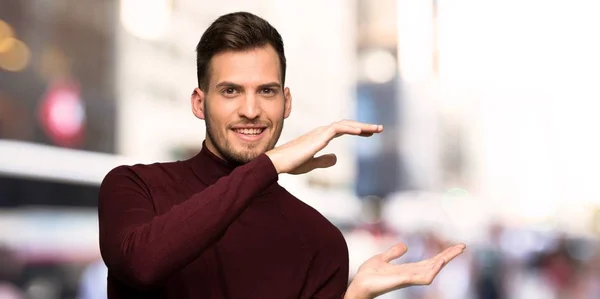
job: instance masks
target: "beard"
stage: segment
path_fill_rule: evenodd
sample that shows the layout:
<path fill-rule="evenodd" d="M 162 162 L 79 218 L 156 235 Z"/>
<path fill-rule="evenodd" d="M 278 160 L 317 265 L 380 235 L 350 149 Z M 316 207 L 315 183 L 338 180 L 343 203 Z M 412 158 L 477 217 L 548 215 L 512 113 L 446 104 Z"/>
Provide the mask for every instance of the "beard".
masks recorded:
<path fill-rule="evenodd" d="M 263 142 L 255 144 L 244 144 L 236 148 L 228 138 L 228 135 L 230 128 L 225 129 L 224 133 L 221 133 L 220 127 L 212 122 L 208 108 L 205 105 L 205 114 L 206 136 L 214 146 L 220 156 L 226 161 L 235 165 L 242 165 L 251 161 L 263 153 L 274 148 L 281 134 L 283 127 L 283 118 L 279 127 L 268 142 Z M 245 123 L 251 124 L 257 121 L 247 120 Z M 270 132 L 273 128 L 272 125 L 267 126 Z"/>

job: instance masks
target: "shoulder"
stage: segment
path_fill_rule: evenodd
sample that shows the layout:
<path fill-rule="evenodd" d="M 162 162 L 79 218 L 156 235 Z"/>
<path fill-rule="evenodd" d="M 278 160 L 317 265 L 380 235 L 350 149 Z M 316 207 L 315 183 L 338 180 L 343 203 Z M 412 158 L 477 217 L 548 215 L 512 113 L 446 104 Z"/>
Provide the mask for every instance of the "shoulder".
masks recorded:
<path fill-rule="evenodd" d="M 134 185 L 151 189 L 158 188 L 162 186 L 171 184 L 182 180 L 182 171 L 186 170 L 182 162 L 158 162 L 150 164 L 120 165 L 110 170 L 104 178 L 101 185 L 101 189 L 111 188 L 117 185 Z"/>
<path fill-rule="evenodd" d="M 328 248 L 334 248 L 337 250 L 346 250 L 346 244 L 345 239 L 341 230 L 319 211 L 283 188 L 284 196 L 292 200 L 285 201 L 289 203 L 287 210 L 291 214 L 293 219 L 299 227 L 312 242 L 311 243 Z M 323 200 L 327 200 L 325 197 Z"/>

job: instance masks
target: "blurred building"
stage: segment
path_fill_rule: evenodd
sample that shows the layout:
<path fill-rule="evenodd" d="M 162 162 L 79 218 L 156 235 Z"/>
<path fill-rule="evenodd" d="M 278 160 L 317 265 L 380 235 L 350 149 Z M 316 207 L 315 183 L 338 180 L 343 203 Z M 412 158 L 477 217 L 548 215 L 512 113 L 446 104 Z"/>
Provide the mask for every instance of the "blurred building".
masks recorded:
<path fill-rule="evenodd" d="M 376 135 L 370 138 L 359 138 L 356 143 L 356 151 L 357 169 L 355 179 L 355 191 L 359 197 L 377 196 L 384 198 L 393 193 L 408 189 L 411 183 L 405 168 L 403 156 L 399 155 L 399 139 L 404 118 L 400 112 L 403 104 L 401 95 L 402 87 L 401 77 L 398 71 L 398 61 L 397 56 L 398 50 L 396 0 L 386 1 L 358 1 L 358 36 L 356 45 L 358 66 L 355 101 L 355 119 L 362 122 L 384 124 L 384 133 Z"/>

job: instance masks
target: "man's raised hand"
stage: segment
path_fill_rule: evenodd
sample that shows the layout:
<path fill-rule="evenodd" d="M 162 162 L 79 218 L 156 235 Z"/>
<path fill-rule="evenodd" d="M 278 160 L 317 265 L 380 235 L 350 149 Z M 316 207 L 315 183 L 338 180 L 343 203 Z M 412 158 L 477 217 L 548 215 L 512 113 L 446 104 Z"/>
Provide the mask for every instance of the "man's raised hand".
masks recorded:
<path fill-rule="evenodd" d="M 272 161 L 278 173 L 300 174 L 309 172 L 317 168 L 326 168 L 335 165 L 336 161 L 336 156 L 332 154 L 323 155 L 318 157 L 314 157 L 316 153 L 326 147 L 332 139 L 345 135 L 350 135 L 368 137 L 383 131 L 383 126 L 381 125 L 363 123 L 351 120 L 343 120 L 326 126 L 319 127 L 287 143 L 266 152 L 266 154 Z"/>

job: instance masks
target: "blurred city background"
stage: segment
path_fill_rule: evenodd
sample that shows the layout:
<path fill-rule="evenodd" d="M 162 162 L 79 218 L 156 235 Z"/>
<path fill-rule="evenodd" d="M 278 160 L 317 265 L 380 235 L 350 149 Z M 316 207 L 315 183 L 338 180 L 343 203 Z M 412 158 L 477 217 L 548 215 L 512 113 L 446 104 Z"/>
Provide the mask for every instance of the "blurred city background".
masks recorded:
<path fill-rule="evenodd" d="M 385 124 L 385 133 L 368 139 L 336 138 L 325 151 L 338 154 L 338 166 L 301 176 L 281 176 L 280 183 L 296 196 L 319 210 L 344 232 L 351 255 L 350 280 L 362 261 L 398 242 L 406 242 L 410 251 L 397 262 L 415 261 L 432 256 L 451 243 L 465 242 L 469 250 L 445 268 L 430 287 L 410 287 L 381 297 L 386 298 L 444 299 L 517 298 L 582 299 L 600 298 L 600 157 L 600 140 L 594 131 L 600 127 L 600 31 L 599 4 L 595 1 L 506 0 L 502 1 L 454 0 L 208 0 L 0 0 L 0 299 L 105 298 L 106 269 L 99 256 L 96 207 L 99 182 L 116 165 L 185 159 L 198 151 L 204 138 L 204 124 L 192 115 L 188 98 L 196 83 L 194 48 L 206 27 L 221 14 L 243 10 L 263 16 L 283 35 L 288 63 L 287 83 L 294 96 L 294 106 L 279 145 L 318 126 L 346 118 Z"/>

